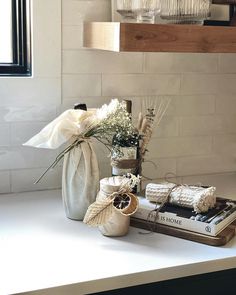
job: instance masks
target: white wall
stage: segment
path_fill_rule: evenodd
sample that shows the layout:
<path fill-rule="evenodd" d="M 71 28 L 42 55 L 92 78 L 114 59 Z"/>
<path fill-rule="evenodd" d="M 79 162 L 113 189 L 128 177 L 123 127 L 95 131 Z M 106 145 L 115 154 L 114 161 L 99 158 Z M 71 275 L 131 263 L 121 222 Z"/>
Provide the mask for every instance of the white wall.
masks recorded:
<path fill-rule="evenodd" d="M 33 0 L 32 5 L 33 25 L 32 23 L 33 43 L 33 76 L 26 78 L 0 77 L 0 192 L 22 191 L 26 190 L 58 187 L 60 184 L 60 170 L 56 169 L 48 174 L 48 176 L 38 185 L 33 184 L 36 179 L 54 158 L 55 152 L 39 150 L 30 148 L 23 147 L 22 144 L 24 142 L 37 132 L 47 123 L 57 115 L 57 110 L 61 103 L 61 0 Z"/>
<path fill-rule="evenodd" d="M 132 99 L 134 116 L 137 116 L 141 103 L 145 96 L 168 96 L 172 98 L 171 104 L 166 115 L 156 132 L 150 144 L 148 158 L 157 164 L 157 170 L 149 163 L 144 164 L 144 174 L 151 177 L 160 177 L 170 172 L 180 175 L 191 175 L 235 171 L 236 165 L 236 54 L 186 54 L 152 53 L 118 53 L 89 50 L 82 48 L 82 29 L 83 21 L 111 21 L 110 0 L 62 0 L 62 85 L 62 101 L 60 96 L 59 87 L 53 88 L 54 82 L 60 83 L 59 73 L 53 73 L 54 65 L 50 63 L 50 70 L 45 71 L 45 63 L 37 64 L 41 69 L 40 79 L 45 80 L 45 87 L 32 86 L 31 96 L 13 93 L 12 80 L 4 81 L 11 89 L 10 94 L 0 86 L 0 191 L 5 192 L 60 187 L 60 167 L 51 172 L 38 186 L 31 184 L 48 165 L 54 159 L 55 153 L 48 151 L 37 151 L 29 148 L 21 147 L 21 143 L 33 135 L 42 127 L 62 111 L 73 106 L 77 102 L 85 102 L 90 107 L 99 107 L 105 102 L 109 102 L 112 97 Z M 100 156 L 101 177 L 105 176 L 110 174 L 110 167 L 105 150 L 99 152 Z M 46 24 L 44 32 L 56 23 L 51 19 L 58 16 L 51 15 L 50 25 Z M 49 46 L 48 50 L 59 49 L 60 44 Z M 37 0 L 44 2 L 44 6 L 51 5 L 53 1 Z M 39 11 L 39 18 L 43 17 L 43 12 Z M 52 71 L 51 76 L 46 75 Z M 44 53 L 45 59 L 48 53 Z"/>

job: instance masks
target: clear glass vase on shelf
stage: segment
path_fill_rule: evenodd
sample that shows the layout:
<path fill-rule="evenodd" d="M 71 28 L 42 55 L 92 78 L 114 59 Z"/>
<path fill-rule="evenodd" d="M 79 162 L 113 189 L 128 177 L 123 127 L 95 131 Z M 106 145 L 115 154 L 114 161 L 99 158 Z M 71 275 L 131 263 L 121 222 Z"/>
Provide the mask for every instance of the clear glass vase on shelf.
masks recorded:
<path fill-rule="evenodd" d="M 202 25 L 206 19 L 210 18 L 210 9 L 212 1 L 210 0 L 161 0 L 161 6 L 160 15 L 161 19 L 165 20 L 169 23 L 184 24 L 195 24 Z"/>
<path fill-rule="evenodd" d="M 135 12 L 136 18 L 138 23 L 155 23 L 155 18 L 160 12 L 160 0 L 133 0 L 133 7 Z"/>
<path fill-rule="evenodd" d="M 135 13 L 133 7 L 133 0 L 115 0 L 115 2 L 116 12 L 120 14 L 122 18 L 122 22 L 124 22 L 131 23 L 136 22 L 136 18 Z"/>

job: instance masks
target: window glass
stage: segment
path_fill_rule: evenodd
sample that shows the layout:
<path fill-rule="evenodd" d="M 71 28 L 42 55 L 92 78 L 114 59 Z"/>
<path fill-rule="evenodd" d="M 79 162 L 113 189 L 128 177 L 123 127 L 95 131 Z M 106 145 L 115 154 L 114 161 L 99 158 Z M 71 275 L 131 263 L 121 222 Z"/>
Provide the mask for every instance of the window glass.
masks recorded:
<path fill-rule="evenodd" d="M 12 47 L 13 49 L 12 42 L 12 1 L 10 0 L 0 0 L 0 63 L 12 63 L 13 61 L 13 56 Z"/>

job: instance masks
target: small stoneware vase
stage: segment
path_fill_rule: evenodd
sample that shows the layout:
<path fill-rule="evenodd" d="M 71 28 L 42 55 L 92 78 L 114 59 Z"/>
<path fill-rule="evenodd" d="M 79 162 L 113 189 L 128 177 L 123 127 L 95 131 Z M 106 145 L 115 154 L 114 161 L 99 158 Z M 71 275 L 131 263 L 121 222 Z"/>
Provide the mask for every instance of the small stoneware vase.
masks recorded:
<path fill-rule="evenodd" d="M 62 179 L 62 195 L 63 203 L 66 215 L 68 218 L 82 221 L 84 217 L 89 206 L 95 201 L 99 186 L 99 172 L 97 158 L 92 146 L 92 143 L 88 141 L 84 141 L 67 153 L 64 157 Z"/>

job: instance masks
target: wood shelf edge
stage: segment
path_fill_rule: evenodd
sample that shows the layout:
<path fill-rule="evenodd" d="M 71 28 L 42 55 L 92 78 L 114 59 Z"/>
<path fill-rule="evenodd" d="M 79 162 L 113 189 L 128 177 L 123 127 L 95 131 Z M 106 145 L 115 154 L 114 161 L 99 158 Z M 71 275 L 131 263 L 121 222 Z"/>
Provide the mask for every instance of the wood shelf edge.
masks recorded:
<path fill-rule="evenodd" d="M 83 46 L 89 48 L 94 49 L 98 49 L 111 51 L 115 51 L 119 52 L 120 50 L 120 23 L 118 22 L 84 22 L 83 35 Z"/>
<path fill-rule="evenodd" d="M 236 27 L 208 26 L 186 25 L 162 24 L 145 24 L 129 23 L 107 22 L 84 22 L 84 47 L 92 49 L 97 49 L 121 52 L 187 52 L 210 53 L 236 53 Z"/>

